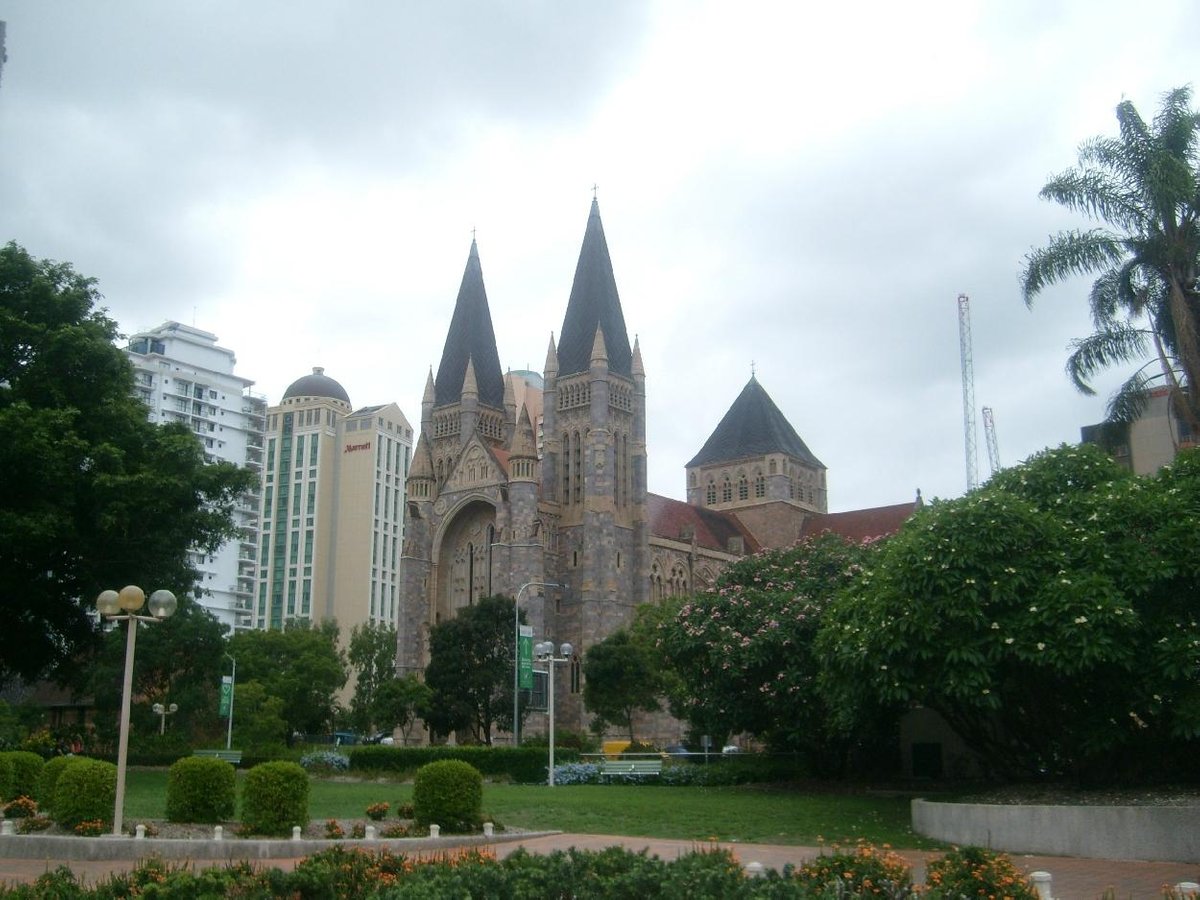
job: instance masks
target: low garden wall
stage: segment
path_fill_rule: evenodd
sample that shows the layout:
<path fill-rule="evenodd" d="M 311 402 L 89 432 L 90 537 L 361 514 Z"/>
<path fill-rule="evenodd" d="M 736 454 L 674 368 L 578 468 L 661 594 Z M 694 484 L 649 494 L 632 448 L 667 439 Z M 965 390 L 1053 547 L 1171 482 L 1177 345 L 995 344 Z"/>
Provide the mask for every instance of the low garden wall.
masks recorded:
<path fill-rule="evenodd" d="M 1008 852 L 1123 860 L 1200 862 L 1200 806 L 1076 806 L 931 802 L 917 798 L 912 801 L 912 828 L 920 835 L 958 845 L 974 845 Z"/>

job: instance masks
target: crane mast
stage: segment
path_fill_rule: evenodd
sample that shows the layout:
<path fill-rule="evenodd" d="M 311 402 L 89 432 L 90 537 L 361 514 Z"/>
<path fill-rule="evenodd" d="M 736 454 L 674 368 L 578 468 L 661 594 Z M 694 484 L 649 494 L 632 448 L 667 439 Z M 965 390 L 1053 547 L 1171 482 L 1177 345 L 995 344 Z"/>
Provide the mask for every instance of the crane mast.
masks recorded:
<path fill-rule="evenodd" d="M 993 412 L 990 407 L 984 406 L 981 411 L 987 451 L 992 476 L 996 474 L 1002 467 L 1000 461 Z"/>
<path fill-rule="evenodd" d="M 959 294 L 957 300 L 958 304 L 963 404 L 964 441 L 967 491 L 974 490 L 978 485 L 978 476 L 974 395 L 973 364 L 969 304 L 969 297 L 965 294 Z"/>

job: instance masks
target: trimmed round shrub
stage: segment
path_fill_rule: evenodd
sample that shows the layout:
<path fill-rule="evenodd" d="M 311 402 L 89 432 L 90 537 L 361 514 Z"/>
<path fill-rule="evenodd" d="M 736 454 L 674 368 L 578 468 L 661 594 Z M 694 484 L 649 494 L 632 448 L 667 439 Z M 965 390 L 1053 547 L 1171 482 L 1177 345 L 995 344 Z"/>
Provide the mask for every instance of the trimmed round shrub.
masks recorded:
<path fill-rule="evenodd" d="M 459 760 L 444 760 L 425 765 L 417 771 L 414 782 L 413 795 L 414 820 L 419 825 L 437 824 L 448 833 L 464 833 L 478 831 L 482 825 L 482 774 L 469 764 Z"/>
<path fill-rule="evenodd" d="M 35 753 L 27 751 L 10 751 L 3 754 L 11 764 L 13 774 L 12 779 L 11 795 L 5 799 L 14 799 L 21 796 L 36 798 L 38 783 L 44 764 L 42 757 Z"/>
<path fill-rule="evenodd" d="M 0 753 L 0 802 L 12 799 L 12 792 L 14 780 L 14 771 L 12 763 L 7 757 L 7 753 Z"/>
<path fill-rule="evenodd" d="M 40 774 L 35 797 L 43 813 L 48 813 L 52 810 L 57 782 L 62 772 L 72 760 L 84 758 L 73 756 L 56 756 L 45 762 Z"/>
<path fill-rule="evenodd" d="M 193 756 L 181 758 L 171 765 L 168 775 L 166 803 L 166 818 L 171 822 L 218 823 L 232 818 L 235 810 L 236 777 L 234 767 L 226 761 L 215 758 Z"/>
<path fill-rule="evenodd" d="M 111 828 L 115 804 L 117 768 L 113 763 L 82 757 L 73 757 L 59 775 L 56 783 L 52 810 L 54 819 L 61 827 L 72 831 L 79 823 L 99 821 Z"/>
<path fill-rule="evenodd" d="M 286 761 L 276 761 L 259 764 L 250 769 L 245 778 L 242 796 L 242 823 L 249 833 L 272 835 L 287 835 L 296 824 L 302 827 L 308 824 L 309 776 L 297 763 Z"/>

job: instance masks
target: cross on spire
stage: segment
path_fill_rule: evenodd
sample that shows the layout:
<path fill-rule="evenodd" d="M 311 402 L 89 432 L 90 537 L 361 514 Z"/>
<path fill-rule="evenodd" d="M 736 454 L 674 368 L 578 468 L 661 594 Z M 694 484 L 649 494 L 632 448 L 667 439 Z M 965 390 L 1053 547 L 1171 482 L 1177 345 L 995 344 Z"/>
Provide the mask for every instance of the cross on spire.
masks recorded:
<path fill-rule="evenodd" d="M 597 198 L 598 186 L 595 182 L 592 187 L 593 193 L 593 198 L 594 202 Z"/>

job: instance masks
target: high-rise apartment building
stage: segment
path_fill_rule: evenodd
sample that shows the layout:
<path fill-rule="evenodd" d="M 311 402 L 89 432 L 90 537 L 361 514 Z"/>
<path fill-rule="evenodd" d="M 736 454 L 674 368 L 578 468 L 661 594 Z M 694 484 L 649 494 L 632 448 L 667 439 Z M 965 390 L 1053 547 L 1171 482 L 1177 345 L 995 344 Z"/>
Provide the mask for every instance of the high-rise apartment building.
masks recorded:
<path fill-rule="evenodd" d="M 217 345 L 217 335 L 170 320 L 154 329 L 131 336 L 126 352 L 135 369 L 136 392 L 148 407 L 149 420 L 157 423 L 182 422 L 198 437 L 209 460 L 227 461 L 261 473 L 266 400 L 250 391 L 253 381 L 234 374 L 235 353 Z M 235 511 L 235 523 L 239 529 L 239 539 L 226 543 L 213 554 L 195 553 L 192 561 L 200 576 L 201 603 L 226 626 L 243 628 L 250 622 L 250 604 L 255 581 L 260 496 L 257 487 L 242 497 Z"/>
<path fill-rule="evenodd" d="M 261 511 L 260 566 L 251 625 L 266 629 L 282 628 L 291 621 L 336 619 L 345 641 L 353 627 L 369 623 L 396 626 L 398 605 L 399 563 L 404 541 L 405 487 L 413 440 L 412 426 L 395 403 L 354 409 L 344 388 L 319 368 L 289 385 L 280 404 L 267 410 L 266 452 Z"/>

